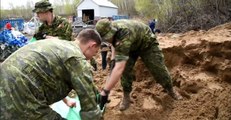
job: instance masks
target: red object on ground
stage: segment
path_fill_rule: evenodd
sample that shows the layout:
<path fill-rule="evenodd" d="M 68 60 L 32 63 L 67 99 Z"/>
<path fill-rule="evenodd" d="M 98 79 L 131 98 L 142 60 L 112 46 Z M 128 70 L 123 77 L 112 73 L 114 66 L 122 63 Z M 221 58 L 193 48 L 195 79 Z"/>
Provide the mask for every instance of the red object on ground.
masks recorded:
<path fill-rule="evenodd" d="M 9 30 L 13 29 L 12 28 L 11 24 L 10 23 L 6 23 L 5 28 Z"/>

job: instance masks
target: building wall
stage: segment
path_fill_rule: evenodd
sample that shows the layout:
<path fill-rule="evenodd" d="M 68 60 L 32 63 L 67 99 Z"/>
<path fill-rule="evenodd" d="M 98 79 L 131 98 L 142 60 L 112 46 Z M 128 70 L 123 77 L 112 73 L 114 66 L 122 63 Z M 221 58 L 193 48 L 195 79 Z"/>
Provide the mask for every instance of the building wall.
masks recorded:
<path fill-rule="evenodd" d="M 99 8 L 99 12 L 101 17 L 112 17 L 114 15 L 118 15 L 118 9 L 114 8 L 104 7 L 105 6 L 100 6 Z"/>
<path fill-rule="evenodd" d="M 96 15 L 94 16 L 99 15 L 95 12 L 100 10 L 98 10 L 99 8 L 100 7 L 93 2 L 94 1 L 88 0 L 84 0 L 77 8 L 77 14 L 78 18 L 81 18 L 82 16 L 82 10 L 94 9 L 94 13 Z"/>
<path fill-rule="evenodd" d="M 80 18 L 82 18 L 82 10 L 93 9 L 94 9 L 94 12 L 95 18 L 106 17 L 112 17 L 114 15 L 118 15 L 118 10 L 117 8 L 113 8 L 104 6 L 100 6 L 96 4 L 91 0 L 84 0 L 77 8 L 77 13 L 78 13 L 77 17 Z"/>

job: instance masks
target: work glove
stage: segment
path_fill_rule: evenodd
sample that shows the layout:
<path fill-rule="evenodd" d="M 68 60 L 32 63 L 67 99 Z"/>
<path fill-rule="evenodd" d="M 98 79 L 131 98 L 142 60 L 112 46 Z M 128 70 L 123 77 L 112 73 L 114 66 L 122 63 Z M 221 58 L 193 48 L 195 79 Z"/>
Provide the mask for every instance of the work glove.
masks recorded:
<path fill-rule="evenodd" d="M 46 37 L 47 33 L 45 32 L 39 32 L 33 35 L 35 36 L 32 36 L 38 40 L 47 38 Z"/>
<path fill-rule="evenodd" d="M 97 71 L 97 64 L 93 64 L 92 67 L 93 65 L 94 71 Z"/>
<path fill-rule="evenodd" d="M 105 104 L 109 102 L 108 98 L 110 91 L 104 90 L 103 88 L 103 90 L 105 94 L 106 95 L 102 95 L 102 92 L 100 95 L 100 92 L 97 96 L 97 103 L 98 103 L 101 110 L 103 110 L 105 105 Z"/>
<path fill-rule="evenodd" d="M 108 103 L 108 95 L 104 96 L 100 95 L 100 100 L 99 107 L 100 105 L 100 110 L 104 110 L 103 109 L 106 103 Z"/>

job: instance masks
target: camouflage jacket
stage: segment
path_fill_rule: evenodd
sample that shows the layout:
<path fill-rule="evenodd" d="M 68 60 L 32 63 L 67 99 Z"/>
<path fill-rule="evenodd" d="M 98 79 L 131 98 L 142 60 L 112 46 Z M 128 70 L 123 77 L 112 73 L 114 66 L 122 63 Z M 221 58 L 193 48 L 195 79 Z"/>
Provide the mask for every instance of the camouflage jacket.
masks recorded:
<path fill-rule="evenodd" d="M 55 16 L 54 21 L 53 20 L 52 25 L 48 25 L 45 23 L 44 23 L 40 26 L 38 31 L 34 36 L 37 40 L 42 39 L 43 39 L 43 35 L 45 34 L 46 35 L 53 36 L 57 37 L 56 36 L 60 39 L 67 40 L 72 40 L 72 29 L 71 25 L 66 19 L 59 16 Z"/>
<path fill-rule="evenodd" d="M 152 32 L 149 27 L 149 26 L 141 22 L 133 20 L 119 20 L 112 22 L 112 26 L 118 29 L 118 30 L 116 33 L 114 38 L 112 39 L 116 39 L 116 43 L 112 43 L 115 47 L 116 54 L 115 59 L 116 61 L 127 60 L 130 52 L 138 52 L 150 48 L 148 47 L 154 43 L 158 44 L 156 37 Z"/>
<path fill-rule="evenodd" d="M 52 111 L 49 107 L 49 105 L 62 99 L 67 96 L 69 92 L 73 89 L 76 91 L 80 100 L 81 109 L 80 114 L 83 120 L 94 120 L 98 119 L 101 114 L 96 102 L 96 90 L 92 80 L 93 80 L 92 74 L 91 67 L 89 63 L 86 59 L 79 47 L 77 44 L 71 41 L 55 40 L 47 40 L 45 41 L 40 41 L 29 44 L 21 48 L 15 52 L 7 59 L 1 64 L 0 71 L 1 69 L 0 78 L 0 119 L 12 119 L 33 120 L 37 119 L 52 120 L 54 117 L 54 113 L 50 112 Z"/>

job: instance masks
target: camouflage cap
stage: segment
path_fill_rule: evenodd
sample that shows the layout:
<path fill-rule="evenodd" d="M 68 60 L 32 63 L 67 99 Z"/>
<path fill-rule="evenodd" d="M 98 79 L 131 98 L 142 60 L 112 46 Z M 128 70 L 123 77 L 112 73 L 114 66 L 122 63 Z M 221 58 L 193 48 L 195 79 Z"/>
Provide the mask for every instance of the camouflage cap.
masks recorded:
<path fill-rule="evenodd" d="M 96 25 L 96 29 L 101 36 L 104 42 L 105 41 L 111 43 L 112 43 L 112 39 L 111 39 L 115 34 L 117 30 L 116 28 L 112 26 L 111 21 L 110 21 L 107 19 L 102 19 L 98 21 Z"/>
<path fill-rule="evenodd" d="M 52 4 L 48 1 L 40 1 L 36 3 L 35 5 L 35 9 L 32 11 L 37 13 L 38 12 L 45 12 L 53 9 Z"/>

